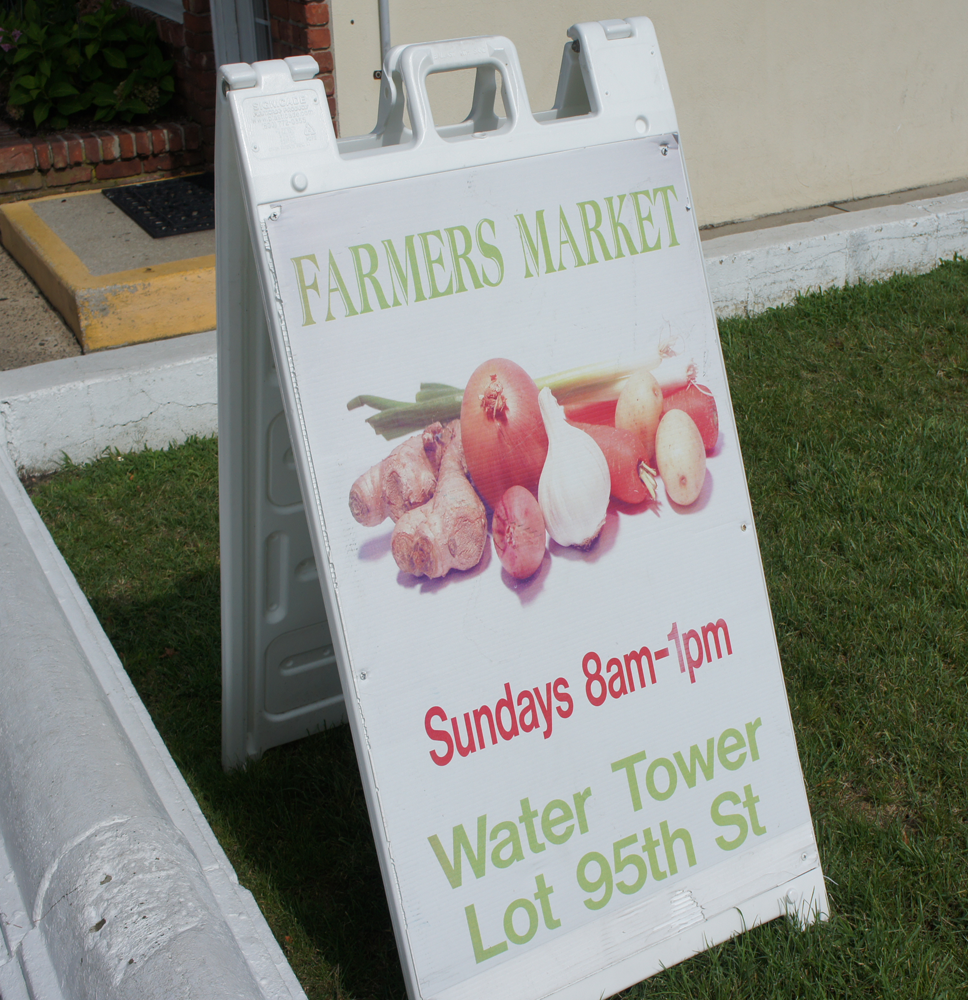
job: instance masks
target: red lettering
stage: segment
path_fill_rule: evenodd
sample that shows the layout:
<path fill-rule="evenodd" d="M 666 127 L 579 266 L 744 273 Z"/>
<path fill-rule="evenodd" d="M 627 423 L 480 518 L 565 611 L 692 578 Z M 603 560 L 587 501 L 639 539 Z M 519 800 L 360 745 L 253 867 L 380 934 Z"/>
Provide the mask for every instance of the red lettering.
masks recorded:
<path fill-rule="evenodd" d="M 435 750 L 429 752 L 432 760 L 439 766 L 444 766 L 453 758 L 454 750 L 453 743 L 449 734 L 446 730 L 432 728 L 432 719 L 438 719 L 443 722 L 447 721 L 447 714 L 440 706 L 433 706 L 425 715 L 425 731 L 432 740 L 443 743 L 446 748 L 446 753 L 442 754 Z"/>
<path fill-rule="evenodd" d="M 451 720 L 457 751 L 461 757 L 465 757 L 472 753 L 476 752 L 477 748 L 474 739 L 474 735 L 470 715 L 470 713 L 464 712 L 464 720 L 468 742 L 466 746 L 461 743 L 457 718 L 455 717 Z"/>
<path fill-rule="evenodd" d="M 517 700 L 517 705 L 521 710 L 519 714 L 519 722 L 522 731 L 526 733 L 531 731 L 539 727 L 537 708 L 532 691 L 525 689 L 519 693 Z"/>
<path fill-rule="evenodd" d="M 608 691 L 605 680 L 602 676 L 602 665 L 600 657 L 593 651 L 586 654 L 582 663 L 583 674 L 586 678 L 585 690 L 588 701 L 595 707 L 601 706 L 607 697 Z M 593 694 L 593 685 L 597 685 L 601 694 Z M 591 672 L 589 668 L 590 664 L 594 664 L 595 669 Z"/>
<path fill-rule="evenodd" d="M 609 678 L 608 684 L 609 692 L 613 699 L 617 699 L 628 693 L 622 662 L 617 658 L 612 658 L 608 660 L 606 667 L 606 672 L 611 674 L 614 670 L 614 675 Z"/>
<path fill-rule="evenodd" d="M 509 740 L 519 735 L 519 729 L 515 711 L 514 704 L 509 683 L 505 683 L 505 698 L 500 699 L 495 706 L 495 715 L 498 729 L 503 740 Z M 510 725 L 505 727 L 502 718 L 502 713 L 505 709 L 510 715 Z"/>
<path fill-rule="evenodd" d="M 652 655 L 648 647 L 643 646 L 640 650 L 631 652 L 625 655 L 624 659 L 630 691 L 635 691 L 634 675 L 632 670 L 633 664 L 636 666 L 640 683 L 640 687 L 644 688 L 646 684 L 643 668 L 643 657 L 647 660 L 652 685 L 656 683 L 656 677 Z M 668 655 L 667 649 L 664 655 Z"/>
<path fill-rule="evenodd" d="M 559 677 L 554 682 L 553 689 L 556 701 L 560 703 L 555 709 L 561 718 L 568 718 L 572 714 L 574 707 L 574 700 L 568 692 L 568 682 L 564 677 Z"/>
<path fill-rule="evenodd" d="M 702 627 L 702 633 L 705 644 L 706 662 L 711 662 L 711 653 L 709 641 L 710 635 L 714 638 L 717 658 L 721 658 L 722 656 L 719 633 L 721 629 L 724 636 L 725 642 L 726 652 L 731 655 L 732 651 L 730 639 L 727 625 L 724 619 L 720 618 L 714 623 L 710 622 Z"/>
<path fill-rule="evenodd" d="M 695 630 L 689 630 L 683 634 L 683 644 L 690 678 L 694 683 L 694 674 L 695 670 L 702 666 L 704 661 L 703 656 L 703 645 L 698 632 Z M 694 656 L 691 648 L 691 642 L 695 642 L 696 652 Z"/>
<path fill-rule="evenodd" d="M 473 714 L 479 746 L 483 749 L 485 745 L 481 722 L 482 718 L 486 718 L 489 726 L 492 744 L 496 745 L 498 740 L 494 724 L 494 720 L 489 706 L 483 705 L 478 709 L 474 710 Z"/>

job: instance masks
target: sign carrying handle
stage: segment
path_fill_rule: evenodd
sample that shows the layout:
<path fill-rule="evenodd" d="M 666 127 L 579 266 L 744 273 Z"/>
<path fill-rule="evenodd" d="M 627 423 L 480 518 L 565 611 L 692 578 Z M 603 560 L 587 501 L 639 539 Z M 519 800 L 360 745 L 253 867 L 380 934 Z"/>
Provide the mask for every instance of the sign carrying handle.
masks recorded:
<path fill-rule="evenodd" d="M 391 109 L 401 109 L 399 89 L 402 82 L 406 92 L 415 146 L 449 141 L 435 126 L 426 84 L 428 76 L 435 73 L 474 68 L 478 70 L 471 113 L 468 120 L 473 122 L 475 132 L 491 134 L 521 133 L 538 127 L 531 111 L 517 54 L 509 40 L 499 36 L 478 37 L 395 47 L 387 55 L 384 73 L 385 87 L 383 96 L 390 121 L 396 117 Z M 496 88 L 494 74 L 491 70 L 500 74 L 506 119 L 498 118 L 495 110 Z"/>

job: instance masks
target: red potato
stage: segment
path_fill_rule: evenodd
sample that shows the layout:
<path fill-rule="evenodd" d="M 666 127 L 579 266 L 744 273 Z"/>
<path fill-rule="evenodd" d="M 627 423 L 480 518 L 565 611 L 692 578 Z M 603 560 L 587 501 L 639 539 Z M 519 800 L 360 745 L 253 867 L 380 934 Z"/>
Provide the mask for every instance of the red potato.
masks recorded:
<path fill-rule="evenodd" d="M 504 494 L 494 511 L 492 523 L 492 536 L 499 559 L 505 570 L 516 579 L 523 580 L 533 575 L 543 562 L 546 546 L 546 532 L 544 520 L 538 501 L 530 491 L 521 486 L 512 486 Z"/>
<path fill-rule="evenodd" d="M 700 432 L 705 450 L 709 452 L 716 446 L 719 434 L 719 422 L 717 405 L 709 388 L 690 381 L 685 387 L 663 398 L 663 415 L 673 409 L 681 410 L 690 416 Z"/>
<path fill-rule="evenodd" d="M 638 436 L 630 430 L 600 425 L 568 421 L 575 426 L 589 434 L 597 443 L 605 456 L 609 468 L 611 495 L 617 499 L 632 504 L 637 504 L 655 496 L 655 481 L 654 472 L 648 464 L 646 447 Z"/>

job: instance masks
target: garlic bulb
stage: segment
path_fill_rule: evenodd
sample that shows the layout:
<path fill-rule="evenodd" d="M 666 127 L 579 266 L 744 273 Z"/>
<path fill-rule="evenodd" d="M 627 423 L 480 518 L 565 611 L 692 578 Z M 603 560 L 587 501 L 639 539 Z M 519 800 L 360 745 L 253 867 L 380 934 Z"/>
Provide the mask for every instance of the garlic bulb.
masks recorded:
<path fill-rule="evenodd" d="M 610 493 L 610 477 L 607 462 L 599 445 L 585 432 L 567 423 L 564 410 L 557 402 L 549 388 L 545 387 L 539 392 L 538 403 L 548 438 L 548 451 L 538 484 L 538 500 L 551 538 L 561 545 L 586 547 L 594 541 L 604 524 Z"/>

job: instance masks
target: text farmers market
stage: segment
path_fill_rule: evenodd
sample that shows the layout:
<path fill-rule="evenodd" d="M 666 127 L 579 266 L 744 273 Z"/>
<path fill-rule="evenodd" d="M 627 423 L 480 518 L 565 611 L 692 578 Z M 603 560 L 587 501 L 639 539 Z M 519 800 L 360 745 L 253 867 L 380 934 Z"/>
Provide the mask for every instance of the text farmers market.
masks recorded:
<path fill-rule="evenodd" d="M 526 279 L 678 246 L 673 209 L 679 200 L 673 184 L 559 206 L 556 220 L 554 210 L 538 209 L 533 216 L 518 212 L 499 228 L 495 220 L 483 218 L 470 226 L 460 224 L 342 248 L 290 257 L 299 291 L 303 326 L 314 325 L 325 301 L 325 321 L 353 317 L 502 284 L 508 245 L 513 240 L 520 248 L 519 272 Z"/>

